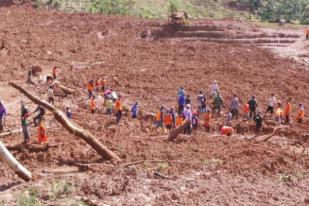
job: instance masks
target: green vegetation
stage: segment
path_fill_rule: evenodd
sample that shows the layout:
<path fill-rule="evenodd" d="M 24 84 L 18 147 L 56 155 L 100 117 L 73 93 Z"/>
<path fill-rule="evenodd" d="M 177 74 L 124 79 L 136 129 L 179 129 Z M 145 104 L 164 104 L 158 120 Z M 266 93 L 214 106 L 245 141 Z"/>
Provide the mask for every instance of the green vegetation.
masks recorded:
<path fill-rule="evenodd" d="M 74 190 L 73 184 L 71 182 L 65 181 L 54 181 L 50 190 L 49 195 L 50 199 L 55 200 L 61 197 L 62 196 L 67 195 L 73 192 Z"/>
<path fill-rule="evenodd" d="M 288 23 L 296 23 L 309 24 L 309 0 L 237 0 L 238 4 L 247 6 L 250 10 L 259 16 L 263 21 L 277 22 L 281 19 L 285 19 Z"/>
<path fill-rule="evenodd" d="M 42 206 L 45 204 L 42 204 L 39 200 L 39 193 L 37 188 L 33 187 L 32 187 L 22 192 L 17 195 L 17 206 Z"/>

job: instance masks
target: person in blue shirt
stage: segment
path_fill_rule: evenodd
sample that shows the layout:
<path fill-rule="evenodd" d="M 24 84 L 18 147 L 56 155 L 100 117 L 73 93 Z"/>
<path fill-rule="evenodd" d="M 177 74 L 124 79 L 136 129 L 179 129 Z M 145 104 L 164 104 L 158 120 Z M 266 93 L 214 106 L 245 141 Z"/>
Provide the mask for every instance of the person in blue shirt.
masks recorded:
<path fill-rule="evenodd" d="M 3 132 L 5 121 L 4 123 L 6 115 L 7 114 L 6 109 L 1 101 L 0 102 L 0 132 Z"/>
<path fill-rule="evenodd" d="M 66 114 L 67 118 L 72 119 L 72 113 L 69 107 L 66 107 Z"/>
<path fill-rule="evenodd" d="M 180 97 L 179 95 L 178 102 L 178 115 L 182 114 L 184 110 L 185 100 L 185 95 L 181 95 Z"/>
<path fill-rule="evenodd" d="M 131 110 L 131 115 L 133 119 L 137 118 L 138 114 L 138 102 L 136 102 L 132 105 Z"/>

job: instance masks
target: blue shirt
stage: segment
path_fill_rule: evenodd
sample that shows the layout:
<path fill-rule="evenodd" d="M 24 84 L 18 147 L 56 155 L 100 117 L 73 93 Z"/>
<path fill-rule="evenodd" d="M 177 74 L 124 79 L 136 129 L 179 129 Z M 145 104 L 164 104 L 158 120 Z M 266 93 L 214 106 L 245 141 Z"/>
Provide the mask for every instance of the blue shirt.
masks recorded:
<path fill-rule="evenodd" d="M 181 96 L 179 96 L 178 103 L 180 105 L 184 105 L 185 103 L 185 96 L 183 95 Z"/>
<path fill-rule="evenodd" d="M 2 106 L 4 105 L 0 106 L 0 119 L 4 117 L 3 116 L 7 115 L 6 114 L 6 110 L 4 106 Z"/>

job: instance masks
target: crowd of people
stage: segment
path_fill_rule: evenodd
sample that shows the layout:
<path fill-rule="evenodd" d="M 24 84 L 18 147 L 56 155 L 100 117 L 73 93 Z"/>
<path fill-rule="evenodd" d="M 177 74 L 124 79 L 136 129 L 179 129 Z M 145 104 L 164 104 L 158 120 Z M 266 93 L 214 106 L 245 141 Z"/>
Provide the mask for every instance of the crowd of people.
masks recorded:
<path fill-rule="evenodd" d="M 288 97 L 285 106 L 281 101 L 277 101 L 275 94 L 270 95 L 264 115 L 262 115 L 261 108 L 258 104 L 255 96 L 253 96 L 241 106 L 238 96 L 234 94 L 230 102 L 226 103 L 221 95 L 218 83 L 215 79 L 209 87 L 209 97 L 203 91 L 199 91 L 196 98 L 197 102 L 196 110 L 192 108 L 192 101 L 190 95 L 186 93 L 185 89 L 181 86 L 177 92 L 177 108 L 173 107 L 161 106 L 154 116 L 154 124 L 157 130 L 161 129 L 169 131 L 179 127 L 183 126 L 184 134 L 190 135 L 192 131 L 198 129 L 200 125 L 205 128 L 206 132 L 212 132 L 212 126 L 215 121 L 223 121 L 218 125 L 222 135 L 229 135 L 233 134 L 233 121 L 240 119 L 248 121 L 255 121 L 256 129 L 256 133 L 258 136 L 263 124 L 263 120 L 267 115 L 279 124 L 290 124 L 292 117 L 292 99 Z M 99 108 L 103 108 L 103 112 L 109 116 L 115 115 L 116 122 L 117 126 L 121 121 L 123 110 L 122 96 L 107 86 L 107 82 L 103 77 L 96 80 L 89 80 L 85 86 L 87 91 L 87 96 L 89 107 L 89 111 L 93 114 L 98 112 Z M 21 108 L 21 123 L 24 139 L 24 143 L 30 143 L 29 124 L 29 117 L 36 114 L 32 122 L 37 129 L 39 143 L 43 143 L 48 141 L 44 118 L 46 111 L 42 106 L 38 106 L 33 112 L 30 112 L 26 105 L 22 101 Z M 47 85 L 47 102 L 51 104 L 55 104 L 54 91 L 54 83 L 57 78 L 57 67 L 52 68 L 52 75 L 48 75 L 46 79 Z M 7 112 L 2 102 L 0 100 L 0 132 L 4 130 L 5 119 Z M 299 103 L 295 119 L 298 123 L 302 123 L 305 115 L 304 105 Z M 132 119 L 138 118 L 139 110 L 139 102 L 134 102 L 131 106 L 130 110 Z M 72 119 L 73 114 L 69 106 L 66 106 L 65 111 L 67 118 Z M 33 84 L 32 77 L 32 72 L 29 68 L 27 80 L 28 84 Z M 222 110 L 225 105 L 225 112 Z"/>

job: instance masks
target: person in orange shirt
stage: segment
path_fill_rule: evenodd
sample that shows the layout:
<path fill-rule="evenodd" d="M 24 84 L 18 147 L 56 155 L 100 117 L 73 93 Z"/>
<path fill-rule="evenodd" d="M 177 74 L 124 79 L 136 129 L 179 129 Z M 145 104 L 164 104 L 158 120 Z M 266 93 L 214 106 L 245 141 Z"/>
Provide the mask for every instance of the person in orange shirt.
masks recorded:
<path fill-rule="evenodd" d="M 209 111 L 208 109 L 204 116 L 204 126 L 207 132 L 210 132 L 210 124 L 212 117 L 210 109 Z"/>
<path fill-rule="evenodd" d="M 298 123 L 302 123 L 304 118 L 305 112 L 304 113 L 304 108 L 303 104 L 299 104 L 298 114 L 297 117 L 297 121 Z"/>
<path fill-rule="evenodd" d="M 249 120 L 249 116 L 250 108 L 248 103 L 246 103 L 245 105 L 244 103 L 243 109 L 244 115 L 244 119 Z"/>
<path fill-rule="evenodd" d="M 182 126 L 184 121 L 183 115 L 181 113 L 178 117 L 177 115 L 176 122 L 176 127 Z"/>
<path fill-rule="evenodd" d="M 95 96 L 92 96 L 90 100 L 90 110 L 92 114 L 94 114 L 96 109 L 96 105 Z"/>
<path fill-rule="evenodd" d="M 116 124 L 119 124 L 120 121 L 122 116 L 122 104 L 121 97 L 119 94 L 118 98 L 115 103 L 116 120 Z"/>
<path fill-rule="evenodd" d="M 88 94 L 89 100 L 93 94 L 94 88 L 94 84 L 93 80 L 90 80 L 87 85 Z"/>
<path fill-rule="evenodd" d="M 281 104 L 281 101 L 279 101 L 277 105 L 277 108 L 275 112 L 275 120 L 278 124 L 282 124 L 283 118 L 283 112 Z"/>
<path fill-rule="evenodd" d="M 167 111 L 167 112 L 164 116 L 164 124 L 166 128 L 166 129 L 171 130 L 172 128 L 173 121 L 172 116 L 170 112 L 171 111 Z"/>
<path fill-rule="evenodd" d="M 42 120 L 39 124 L 38 129 L 37 127 L 38 139 L 38 143 L 40 144 L 42 143 L 46 143 L 48 140 L 46 133 L 46 129 L 44 124 L 44 120 Z"/>
<path fill-rule="evenodd" d="M 157 129 L 159 128 L 163 128 L 163 111 L 162 113 L 163 107 L 161 107 L 159 111 L 156 113 L 155 118 L 155 122 L 154 120 Z"/>
<path fill-rule="evenodd" d="M 221 129 L 221 135 L 231 136 L 234 132 L 233 128 L 228 126 L 223 126 Z"/>
<path fill-rule="evenodd" d="M 291 99 L 290 97 L 287 101 L 287 104 L 284 111 L 285 119 L 285 124 L 290 124 L 290 115 L 292 110 Z"/>

